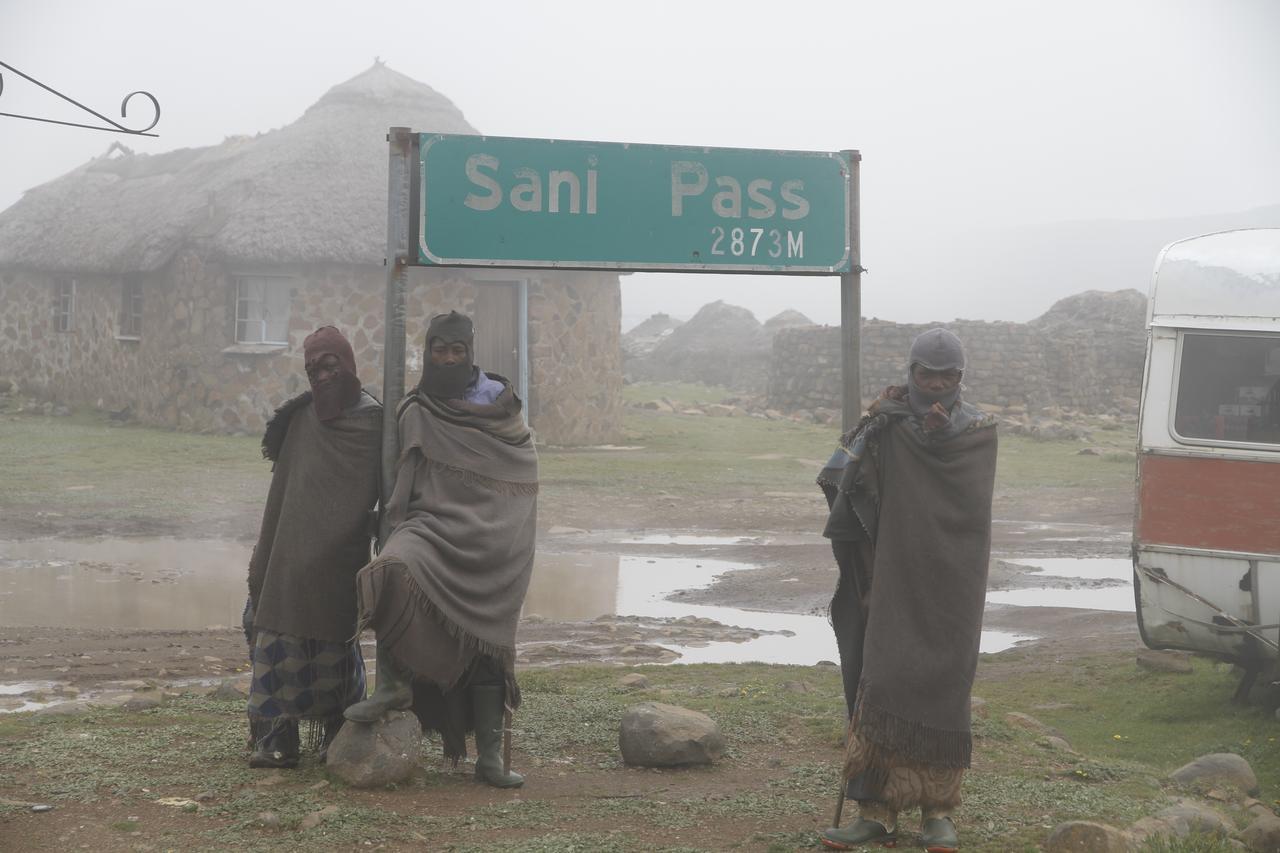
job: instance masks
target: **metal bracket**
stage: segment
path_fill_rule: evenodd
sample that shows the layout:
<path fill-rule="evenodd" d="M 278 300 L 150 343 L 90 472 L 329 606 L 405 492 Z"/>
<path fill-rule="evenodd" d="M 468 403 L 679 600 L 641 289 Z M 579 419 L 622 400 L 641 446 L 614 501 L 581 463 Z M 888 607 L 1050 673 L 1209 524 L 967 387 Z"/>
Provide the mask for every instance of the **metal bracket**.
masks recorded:
<path fill-rule="evenodd" d="M 107 127 L 4 112 L 0 112 L 0 116 L 24 119 L 75 127 L 142 136 L 159 137 L 154 133 L 147 133 L 159 122 L 161 111 L 157 99 L 148 92 L 140 90 L 132 92 L 125 96 L 121 104 L 121 118 L 127 117 L 127 103 L 136 95 L 141 95 L 149 100 L 155 112 L 154 119 L 147 126 L 140 129 L 133 129 L 113 120 L 9 65 L 0 61 L 0 66 L 94 116 L 111 126 Z M 4 78 L 0 73 L 0 96 L 4 90 Z"/>

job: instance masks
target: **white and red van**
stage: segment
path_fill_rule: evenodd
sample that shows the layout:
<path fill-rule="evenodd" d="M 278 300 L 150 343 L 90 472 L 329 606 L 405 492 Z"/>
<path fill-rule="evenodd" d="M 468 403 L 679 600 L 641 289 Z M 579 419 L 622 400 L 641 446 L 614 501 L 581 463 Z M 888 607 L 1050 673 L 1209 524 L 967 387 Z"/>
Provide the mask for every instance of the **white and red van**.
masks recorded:
<path fill-rule="evenodd" d="M 1237 663 L 1246 671 L 1236 698 L 1245 698 L 1259 672 L 1272 670 L 1280 659 L 1280 228 L 1226 231 L 1182 240 L 1165 247 L 1157 261 L 1149 298 L 1147 350 L 1140 409 L 1136 512 L 1132 553 L 1138 622 L 1143 641 L 1151 648 L 1194 650 Z"/>

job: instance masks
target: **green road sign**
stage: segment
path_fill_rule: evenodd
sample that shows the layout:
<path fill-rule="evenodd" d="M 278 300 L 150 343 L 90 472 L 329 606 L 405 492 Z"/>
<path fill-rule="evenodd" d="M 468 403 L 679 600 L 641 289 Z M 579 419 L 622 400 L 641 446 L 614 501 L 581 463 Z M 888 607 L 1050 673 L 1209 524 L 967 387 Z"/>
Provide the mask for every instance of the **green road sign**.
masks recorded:
<path fill-rule="evenodd" d="M 728 272 L 839 273 L 850 272 L 850 154 L 670 146 L 457 135 L 420 134 L 419 264 L 429 265 L 586 268 Z"/>

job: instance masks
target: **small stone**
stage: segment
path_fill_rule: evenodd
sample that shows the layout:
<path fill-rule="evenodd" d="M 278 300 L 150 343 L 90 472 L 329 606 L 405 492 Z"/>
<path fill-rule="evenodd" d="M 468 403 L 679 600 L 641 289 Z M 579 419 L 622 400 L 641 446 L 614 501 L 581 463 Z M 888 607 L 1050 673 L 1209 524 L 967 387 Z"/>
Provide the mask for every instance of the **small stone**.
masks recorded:
<path fill-rule="evenodd" d="M 321 824 L 328 818 L 338 813 L 339 809 L 338 805 L 329 805 L 304 817 L 299 824 L 299 830 L 305 831 L 313 829 Z"/>
<path fill-rule="evenodd" d="M 216 799 L 216 795 L 213 791 L 207 790 L 196 794 L 191 798 L 198 803 L 208 802 Z"/>
<path fill-rule="evenodd" d="M 269 811 L 264 811 L 257 815 L 256 820 L 259 826 L 266 829 L 275 829 L 279 828 L 281 824 L 281 819 L 277 813 Z"/>
<path fill-rule="evenodd" d="M 1104 824 L 1085 821 L 1072 821 L 1057 825 L 1051 833 L 1044 847 L 1045 853 L 1128 853 L 1130 846 L 1130 838 L 1124 831 Z"/>
<path fill-rule="evenodd" d="M 1251 851 L 1273 851 L 1280 850 L 1280 818 L 1272 813 L 1258 815 L 1243 831 L 1240 837 Z"/>
<path fill-rule="evenodd" d="M 308 790 L 315 791 L 320 791 L 329 787 L 331 783 L 327 780 L 321 780 L 308 787 Z"/>
<path fill-rule="evenodd" d="M 29 810 L 34 813 L 43 813 L 52 811 L 55 806 L 48 804 L 32 804 Z"/>
<path fill-rule="evenodd" d="M 126 710 L 132 712 L 137 712 L 157 708 L 161 706 L 162 700 L 158 694 L 136 694 L 123 703 L 122 707 Z"/>
<path fill-rule="evenodd" d="M 627 690 L 644 689 L 649 686 L 649 681 L 646 676 L 639 673 L 629 673 L 618 680 L 618 686 Z"/>
<path fill-rule="evenodd" d="M 229 679 L 221 681 L 218 686 L 209 694 L 211 698 L 226 701 L 232 701 L 247 699 L 247 691 L 243 690 L 237 681 L 233 679 Z"/>

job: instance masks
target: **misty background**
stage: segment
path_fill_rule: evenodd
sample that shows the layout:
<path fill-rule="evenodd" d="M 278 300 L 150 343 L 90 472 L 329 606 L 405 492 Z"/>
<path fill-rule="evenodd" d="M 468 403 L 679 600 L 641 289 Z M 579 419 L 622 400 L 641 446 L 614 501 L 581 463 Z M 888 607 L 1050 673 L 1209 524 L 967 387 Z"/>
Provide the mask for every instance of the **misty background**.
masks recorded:
<path fill-rule="evenodd" d="M 862 152 L 863 314 L 901 322 L 968 319 L 1025 321 L 1044 312 L 1056 299 L 1085 289 L 1146 288 L 1157 250 L 1170 240 L 1220 228 L 1280 224 L 1280 5 L 1270 0 L 1144 0 L 1041 3 L 989 0 L 970 2 L 655 2 L 625 6 L 586 2 L 460 4 L 453 2 L 226 2 L 215 4 L 71 0 L 0 0 L 0 60 L 115 119 L 126 94 L 146 89 L 160 101 L 156 140 L 0 117 L 0 210 L 26 191 L 102 155 L 114 141 L 146 154 L 216 144 L 228 136 L 258 134 L 290 123 L 330 88 L 369 67 L 375 58 L 443 93 L 485 134 L 623 142 Z M 622 280 L 623 329 L 660 310 L 684 319 L 716 299 L 747 307 L 761 320 L 792 307 L 818 322 L 839 323 L 837 278 L 633 273 Z M 0 111 L 82 123 L 93 118 L 5 70 Z M 150 106 L 137 96 L 123 124 L 144 127 L 151 119 Z"/>

